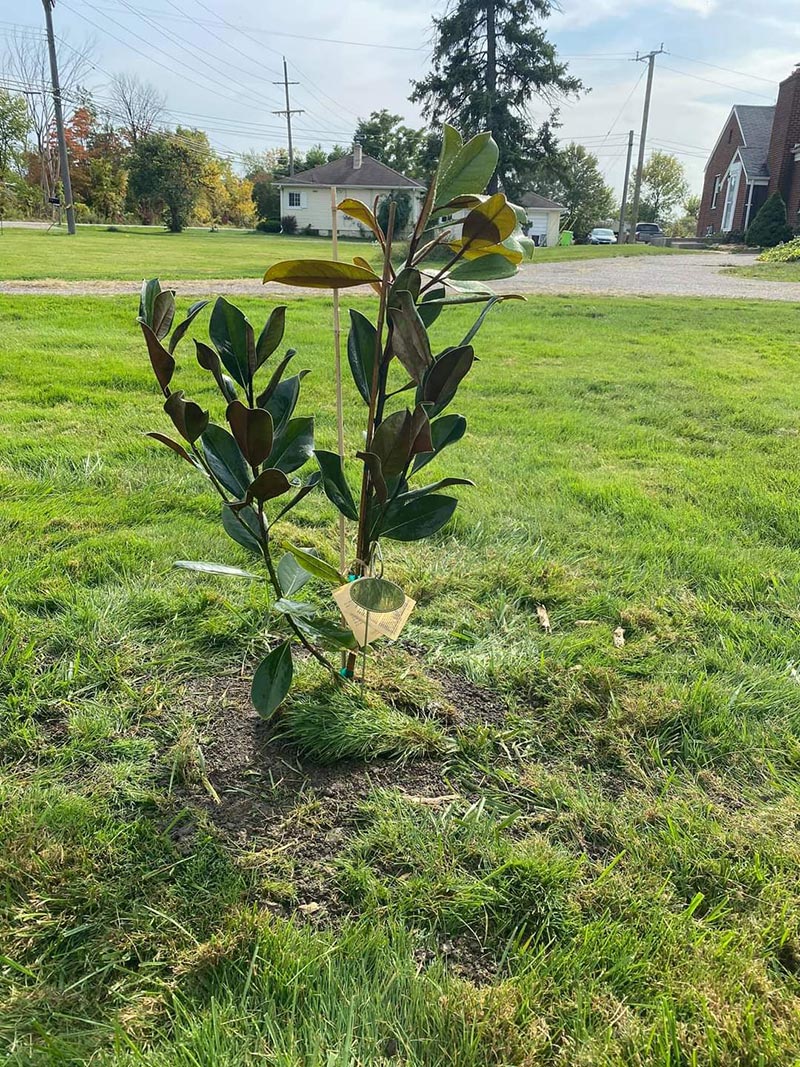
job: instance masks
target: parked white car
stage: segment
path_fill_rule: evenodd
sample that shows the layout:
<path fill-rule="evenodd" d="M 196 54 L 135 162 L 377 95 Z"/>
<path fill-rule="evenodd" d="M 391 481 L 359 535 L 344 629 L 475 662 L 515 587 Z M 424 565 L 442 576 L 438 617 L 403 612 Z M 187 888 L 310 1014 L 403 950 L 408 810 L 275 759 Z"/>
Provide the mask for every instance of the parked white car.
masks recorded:
<path fill-rule="evenodd" d="M 593 228 L 587 238 L 587 243 L 592 244 L 612 244 L 617 243 L 617 239 L 612 229 L 608 228 Z"/>

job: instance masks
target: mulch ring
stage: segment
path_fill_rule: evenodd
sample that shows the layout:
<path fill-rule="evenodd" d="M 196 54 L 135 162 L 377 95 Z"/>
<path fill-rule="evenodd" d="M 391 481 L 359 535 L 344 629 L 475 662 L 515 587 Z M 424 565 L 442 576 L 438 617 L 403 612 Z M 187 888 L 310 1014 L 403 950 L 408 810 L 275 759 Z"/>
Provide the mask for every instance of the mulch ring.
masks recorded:
<path fill-rule="evenodd" d="M 180 787 L 179 795 L 193 808 L 200 808 L 227 844 L 265 872 L 264 891 L 255 893 L 259 903 L 281 914 L 303 916 L 314 922 L 330 922 L 350 910 L 337 891 L 332 865 L 363 818 L 362 803 L 378 788 L 396 789 L 418 805 L 444 808 L 460 795 L 443 774 L 442 760 L 347 762 L 323 766 L 301 758 L 295 747 L 275 740 L 273 729 L 257 716 L 250 703 L 248 679 L 227 675 L 195 681 L 184 697 L 184 706 L 195 711 L 194 719 L 203 722 L 202 745 L 207 779 L 218 795 L 219 804 L 199 782 Z M 502 724 L 506 708 L 498 696 L 458 676 L 436 673 L 444 696 L 456 713 L 448 715 L 445 725 Z M 190 852 L 197 825 L 193 818 L 183 818 L 171 831 L 177 847 Z M 269 872 L 278 869 L 290 872 L 291 894 L 276 892 Z M 451 949 L 454 959 L 458 954 L 455 944 Z"/>

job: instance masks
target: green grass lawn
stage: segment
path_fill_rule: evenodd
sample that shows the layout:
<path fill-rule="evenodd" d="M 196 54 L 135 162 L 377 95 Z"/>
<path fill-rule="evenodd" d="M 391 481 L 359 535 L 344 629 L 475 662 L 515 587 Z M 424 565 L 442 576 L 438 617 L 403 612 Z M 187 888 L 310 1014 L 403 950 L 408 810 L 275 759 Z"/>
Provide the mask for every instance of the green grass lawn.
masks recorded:
<path fill-rule="evenodd" d="M 265 646 L 266 613 L 260 587 L 175 571 L 175 557 L 248 563 L 218 527 L 216 502 L 183 465 L 140 433 L 167 427 L 128 300 L 0 297 L 0 537 L 0 885 L 0 1059 L 11 1067 L 145 1064 L 149 1067 L 349 1067 L 353 1065 L 620 1067 L 780 1067 L 795 1063 L 800 1042 L 800 688 L 791 670 L 800 656 L 800 383 L 796 371 L 797 310 L 785 304 L 547 297 L 499 308 L 481 332 L 481 360 L 458 396 L 471 425 L 463 444 L 446 453 L 440 471 L 476 481 L 437 545 L 386 545 L 387 569 L 420 602 L 406 632 L 429 668 L 448 668 L 498 692 L 511 709 L 505 723 L 464 726 L 447 761 L 449 806 L 425 807 L 381 783 L 351 822 L 333 830 L 332 859 L 316 872 L 339 907 L 314 919 L 298 910 L 314 859 L 301 844 L 330 799 L 307 794 L 287 800 L 284 846 L 219 834 L 204 809 L 174 787 L 188 750 L 207 745 L 213 707 L 194 696 L 212 674 L 248 667 Z M 318 439 L 333 445 L 328 300 L 291 303 L 287 338 L 311 370 L 300 412 L 319 410 Z M 330 551 L 336 516 L 322 497 L 306 500 L 294 537 Z M 192 362 L 187 344 L 177 381 L 191 396 L 219 407 Z M 461 309 L 435 326 L 441 346 L 462 335 L 469 313 Z M 481 965 L 473 981 L 448 962 L 465 952 Z M 348 382 L 350 446 L 356 448 L 353 391 Z M 554 629 L 546 635 L 536 619 L 542 603 Z M 243 303 L 260 324 L 266 302 Z"/>
<path fill-rule="evenodd" d="M 271 264 L 282 259 L 300 257 L 330 258 L 330 241 L 326 239 L 269 235 L 251 231 L 225 229 L 215 232 L 191 229 L 179 234 L 170 234 L 164 229 L 136 227 L 113 231 L 92 227 L 80 227 L 73 238 L 62 231 L 31 230 L 8 227 L 0 238 L 0 279 L 31 279 L 54 278 L 61 280 L 101 279 L 140 280 L 143 275 L 177 279 L 260 277 Z M 352 247 L 352 254 L 371 255 L 371 242 L 347 241 L 342 244 L 342 257 Z"/>
<path fill-rule="evenodd" d="M 725 268 L 731 272 L 743 277 L 748 277 L 766 281 L 800 282 L 800 262 L 763 262 L 748 266 Z"/>
<path fill-rule="evenodd" d="M 65 281 L 103 279 L 139 280 L 144 276 L 159 276 L 167 280 L 214 278 L 259 278 L 272 263 L 288 258 L 331 258 L 330 241 L 326 239 L 261 234 L 255 231 L 222 230 L 215 232 L 191 229 L 176 235 L 157 228 L 134 227 L 113 231 L 92 227 L 79 227 L 76 235 L 70 238 L 63 229 L 50 231 L 7 227 L 0 238 L 0 280 L 12 279 L 27 280 L 52 278 Z M 640 246 L 582 246 L 536 250 L 537 261 L 601 258 L 609 256 L 663 254 L 672 250 Z M 357 255 L 376 260 L 376 246 L 371 242 L 348 240 L 341 243 L 340 257 L 347 258 Z"/>

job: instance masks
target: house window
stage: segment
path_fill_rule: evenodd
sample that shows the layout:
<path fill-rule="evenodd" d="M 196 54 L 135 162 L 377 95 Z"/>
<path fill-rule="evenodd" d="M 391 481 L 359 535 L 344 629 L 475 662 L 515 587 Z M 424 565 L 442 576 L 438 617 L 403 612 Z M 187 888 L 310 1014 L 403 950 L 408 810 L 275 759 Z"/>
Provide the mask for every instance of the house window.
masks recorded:
<path fill-rule="evenodd" d="M 732 140 L 733 133 L 733 129 L 732 127 L 729 131 L 728 138 L 728 143 L 730 144 Z"/>
<path fill-rule="evenodd" d="M 291 208 L 302 208 L 302 197 L 300 192 L 290 192 L 288 194 L 288 206 Z"/>
<path fill-rule="evenodd" d="M 721 175 L 717 174 L 714 178 L 712 197 L 710 206 L 712 211 L 716 208 L 718 195 L 721 183 Z"/>

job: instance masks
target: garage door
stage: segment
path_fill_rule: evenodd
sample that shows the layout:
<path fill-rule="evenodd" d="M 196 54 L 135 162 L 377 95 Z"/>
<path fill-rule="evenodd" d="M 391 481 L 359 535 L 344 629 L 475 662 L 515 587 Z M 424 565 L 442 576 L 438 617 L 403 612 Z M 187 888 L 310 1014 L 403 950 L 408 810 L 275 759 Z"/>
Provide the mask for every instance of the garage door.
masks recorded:
<path fill-rule="evenodd" d="M 528 211 L 528 217 L 530 226 L 528 235 L 537 239 L 537 244 L 545 244 L 547 233 L 548 213 L 544 211 Z"/>

